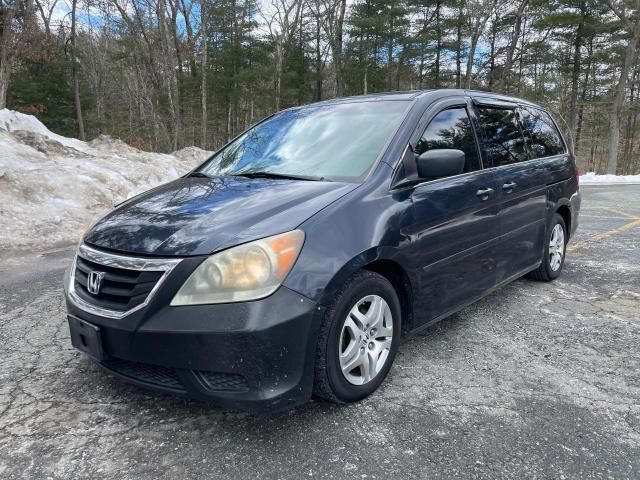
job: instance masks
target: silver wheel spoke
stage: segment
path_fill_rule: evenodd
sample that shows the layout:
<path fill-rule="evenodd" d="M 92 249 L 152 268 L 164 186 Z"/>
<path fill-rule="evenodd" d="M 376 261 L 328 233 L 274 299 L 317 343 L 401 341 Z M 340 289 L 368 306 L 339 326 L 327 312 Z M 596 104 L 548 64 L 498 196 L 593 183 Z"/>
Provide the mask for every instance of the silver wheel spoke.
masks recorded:
<path fill-rule="evenodd" d="M 371 356 L 366 352 L 362 357 L 362 362 L 360 367 L 361 369 L 362 383 L 368 383 L 375 375 L 375 365 L 372 365 L 372 360 Z"/>
<path fill-rule="evenodd" d="M 390 349 L 392 343 L 392 339 L 390 338 L 385 338 L 387 339 L 377 341 L 378 347 L 379 348 L 381 352 L 386 349 Z"/>
<path fill-rule="evenodd" d="M 362 329 L 356 324 L 350 316 L 345 322 L 343 329 L 343 335 L 345 329 L 348 331 L 352 338 L 357 340 L 359 337 L 362 331 Z"/>
<path fill-rule="evenodd" d="M 392 337 L 393 333 L 393 323 L 391 319 L 391 313 L 389 308 L 387 305 L 383 319 L 389 319 L 385 322 L 384 320 L 381 323 L 380 327 L 376 329 L 375 338 Z"/>
<path fill-rule="evenodd" d="M 359 311 L 356 304 L 356 306 L 351 310 L 350 314 L 351 318 L 355 321 L 357 325 L 360 330 L 364 330 L 366 327 L 368 320 L 367 316 Z"/>
<path fill-rule="evenodd" d="M 384 312 L 384 307 L 387 304 L 381 297 L 375 296 L 371 303 L 369 310 L 367 313 L 367 317 L 369 321 L 368 328 L 379 328 L 383 318 Z M 384 301 L 384 306 L 383 305 Z"/>
<path fill-rule="evenodd" d="M 345 365 L 349 364 L 360 352 L 359 346 L 357 340 L 352 339 L 344 351 L 340 353 L 341 362 L 344 362 Z"/>
<path fill-rule="evenodd" d="M 357 354 L 343 364 L 342 365 L 342 369 L 343 373 L 348 374 L 357 367 L 359 367 L 362 365 L 364 357 L 361 353 L 359 349 L 356 349 Z"/>

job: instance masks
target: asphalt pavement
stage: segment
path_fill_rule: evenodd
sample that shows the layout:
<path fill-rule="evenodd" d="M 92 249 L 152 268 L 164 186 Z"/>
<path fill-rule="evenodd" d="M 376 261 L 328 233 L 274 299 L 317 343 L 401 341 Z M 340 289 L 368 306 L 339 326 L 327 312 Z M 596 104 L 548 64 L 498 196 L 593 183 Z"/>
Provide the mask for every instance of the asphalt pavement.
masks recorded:
<path fill-rule="evenodd" d="M 640 185 L 583 187 L 583 205 L 578 234 L 571 241 L 563 275 L 552 284 L 520 279 L 402 344 L 386 383 L 374 395 L 362 402 L 344 407 L 316 401 L 280 416 L 260 416 L 221 410 L 199 403 L 153 393 L 123 383 L 103 372 L 70 346 L 61 284 L 63 272 L 72 257 L 70 249 L 22 257 L 2 257 L 0 264 L 0 479 L 74 479 L 311 478 L 546 479 L 640 479 Z"/>

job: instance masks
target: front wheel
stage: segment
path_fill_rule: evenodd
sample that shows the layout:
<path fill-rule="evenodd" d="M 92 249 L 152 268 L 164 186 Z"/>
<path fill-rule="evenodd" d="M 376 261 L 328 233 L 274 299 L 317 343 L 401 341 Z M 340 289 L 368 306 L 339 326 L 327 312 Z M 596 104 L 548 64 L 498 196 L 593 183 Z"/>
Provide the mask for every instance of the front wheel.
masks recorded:
<path fill-rule="evenodd" d="M 339 292 L 325 314 L 317 346 L 314 388 L 314 395 L 338 403 L 354 402 L 363 399 L 375 391 L 384 380 L 393 362 L 399 341 L 401 325 L 401 310 L 398 296 L 392 284 L 381 275 L 368 271 L 361 271 L 352 276 Z"/>
<path fill-rule="evenodd" d="M 566 251 L 566 226 L 563 217 L 556 213 L 553 217 L 549 230 L 546 237 L 544 255 L 540 266 L 529 274 L 530 277 L 542 281 L 552 281 L 560 275 L 564 262 Z"/>

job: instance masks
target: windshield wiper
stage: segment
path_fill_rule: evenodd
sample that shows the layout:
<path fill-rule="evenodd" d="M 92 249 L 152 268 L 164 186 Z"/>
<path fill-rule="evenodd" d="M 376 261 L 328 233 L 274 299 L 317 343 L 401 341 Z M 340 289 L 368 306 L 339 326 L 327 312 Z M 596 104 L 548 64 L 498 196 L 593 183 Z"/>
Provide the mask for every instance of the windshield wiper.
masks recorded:
<path fill-rule="evenodd" d="M 211 176 L 199 171 L 195 171 L 188 174 L 187 177 L 206 178 L 212 178 Z"/>
<path fill-rule="evenodd" d="M 236 176 L 240 176 L 248 178 L 263 178 L 286 179 L 298 180 L 311 181 L 331 181 L 322 177 L 317 177 L 297 175 L 276 173 L 263 171 L 264 172 L 245 172 L 231 173 L 228 175 Z"/>

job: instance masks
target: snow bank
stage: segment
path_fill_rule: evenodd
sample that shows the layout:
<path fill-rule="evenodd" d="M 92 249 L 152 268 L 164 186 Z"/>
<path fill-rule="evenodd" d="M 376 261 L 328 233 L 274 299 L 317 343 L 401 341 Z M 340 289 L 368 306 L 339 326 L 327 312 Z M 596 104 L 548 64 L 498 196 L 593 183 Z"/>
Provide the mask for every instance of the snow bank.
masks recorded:
<path fill-rule="evenodd" d="M 46 126 L 39 121 L 36 117 L 7 109 L 0 109 L 0 128 L 9 132 L 22 131 L 30 132 L 41 135 L 59 143 L 66 147 L 73 148 L 77 150 L 82 150 L 86 148 L 86 144 L 80 140 L 68 138 L 54 133 L 48 130 Z"/>
<path fill-rule="evenodd" d="M 97 217 L 125 199 L 186 173 L 206 158 L 211 153 L 190 147 L 169 155 L 145 152 L 136 149 L 119 140 L 104 136 L 87 143 L 52 133 L 34 117 L 5 109 L 0 111 L 0 252 L 5 250 L 33 248 L 38 250 L 75 243 L 81 234 Z"/>
<path fill-rule="evenodd" d="M 580 185 L 603 184 L 609 185 L 612 184 L 640 184 L 640 174 L 636 175 L 615 175 L 607 174 L 599 175 L 593 172 L 588 172 L 580 176 Z"/>

